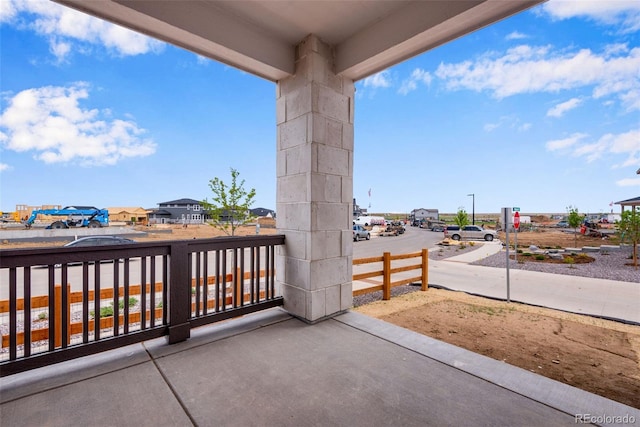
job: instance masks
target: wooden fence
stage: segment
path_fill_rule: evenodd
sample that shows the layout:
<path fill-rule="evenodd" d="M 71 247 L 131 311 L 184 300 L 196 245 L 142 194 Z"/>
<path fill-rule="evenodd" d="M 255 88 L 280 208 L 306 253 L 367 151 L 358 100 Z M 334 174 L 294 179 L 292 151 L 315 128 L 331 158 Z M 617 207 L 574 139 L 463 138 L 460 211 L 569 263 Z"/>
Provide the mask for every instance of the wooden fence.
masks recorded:
<path fill-rule="evenodd" d="M 384 252 L 381 257 L 362 258 L 353 260 L 353 265 L 360 265 L 376 263 L 382 263 L 382 269 L 353 275 L 353 281 L 363 280 L 382 276 L 382 282 L 366 288 L 358 289 L 353 291 L 353 296 L 362 295 L 378 291 L 383 291 L 383 300 L 389 300 L 391 297 L 391 289 L 394 287 L 417 282 L 421 283 L 421 290 L 426 291 L 428 288 L 428 249 L 422 249 L 422 251 L 414 253 L 396 255 L 392 255 L 388 252 Z M 419 257 L 422 261 L 418 264 L 406 265 L 392 268 L 391 261 L 398 260 L 413 259 Z M 421 275 L 392 281 L 392 275 L 413 270 L 420 270 Z"/>

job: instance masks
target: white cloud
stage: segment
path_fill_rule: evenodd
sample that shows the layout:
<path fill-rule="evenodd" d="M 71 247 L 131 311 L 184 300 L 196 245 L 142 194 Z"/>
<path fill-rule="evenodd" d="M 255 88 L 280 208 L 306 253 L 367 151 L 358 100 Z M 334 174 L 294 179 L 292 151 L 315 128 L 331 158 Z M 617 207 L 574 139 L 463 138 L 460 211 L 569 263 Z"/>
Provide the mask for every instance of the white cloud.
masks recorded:
<path fill-rule="evenodd" d="M 451 90 L 465 89 L 492 92 L 495 97 L 499 99 L 519 94 L 545 92 L 552 93 L 578 88 L 593 87 L 593 97 L 617 96 L 629 112 L 640 108 L 640 72 L 640 48 L 636 47 L 630 49 L 623 45 L 615 45 L 614 49 L 605 49 L 603 53 L 595 53 L 588 49 L 582 49 L 576 52 L 553 52 L 550 46 L 533 46 L 521 45 L 508 50 L 500 56 L 495 53 L 483 55 L 474 61 L 466 61 L 454 64 L 440 64 L 434 75 L 445 81 L 445 86 Z"/>
<path fill-rule="evenodd" d="M 580 133 L 576 133 L 565 139 L 550 141 L 546 143 L 547 150 L 552 151 L 564 150 L 564 153 L 576 157 L 583 157 L 590 163 L 606 156 L 611 160 L 612 169 L 632 167 L 635 168 L 640 164 L 640 129 L 634 129 L 627 132 L 616 134 L 606 134 L 602 136 L 596 141 L 591 142 L 585 141 L 588 135 Z M 621 159 L 617 163 L 615 159 Z"/>
<path fill-rule="evenodd" d="M 504 126 L 510 129 L 514 129 L 519 132 L 523 132 L 528 130 L 532 127 L 531 123 L 522 123 L 520 119 L 512 114 L 507 116 L 503 116 L 499 118 L 498 122 L 492 123 L 487 123 L 483 126 L 484 132 L 491 132 L 495 130 Z"/>
<path fill-rule="evenodd" d="M 11 169 L 10 165 L 9 165 L 5 163 L 0 163 L 0 172 L 2 172 Z"/>
<path fill-rule="evenodd" d="M 412 72 L 410 77 L 402 82 L 401 86 L 398 91 L 399 94 L 405 95 L 412 91 L 417 89 L 418 83 L 422 83 L 427 86 L 431 85 L 432 77 L 430 73 L 420 68 L 415 68 Z"/>
<path fill-rule="evenodd" d="M 87 51 L 86 45 L 101 45 L 117 55 L 126 56 L 143 54 L 151 52 L 160 52 L 164 47 L 164 43 L 146 36 L 77 11 L 50 1 L 34 0 L 2 0 L 2 6 L 0 10 L 0 22 L 24 29 L 29 29 L 48 39 L 50 50 L 56 57 L 59 62 L 63 62 L 72 50 Z M 24 18 L 25 14 L 31 15 L 28 20 Z"/>
<path fill-rule="evenodd" d="M 546 115 L 549 117 L 562 117 L 566 112 L 571 110 L 579 106 L 582 102 L 582 100 L 578 98 L 574 98 L 559 104 L 548 110 Z"/>
<path fill-rule="evenodd" d="M 368 77 L 363 80 L 364 87 L 381 88 L 386 88 L 391 86 L 390 72 L 387 70 L 385 70 Z"/>
<path fill-rule="evenodd" d="M 68 87 L 57 87 L 51 86 L 24 90 L 6 101 L 6 108 L 0 116 L 1 144 L 6 149 L 18 152 L 30 151 L 35 153 L 35 158 L 46 163 L 77 163 L 85 166 L 98 165 L 112 165 L 125 158 L 147 156 L 155 152 L 156 144 L 142 136 L 146 132 L 130 120 L 110 119 L 110 112 L 84 109 L 80 105 L 80 101 L 89 98 L 89 86 L 85 83 L 76 83 Z"/>
<path fill-rule="evenodd" d="M 589 1 L 581 0 L 551 0 L 542 6 L 542 10 L 549 15 L 552 19 L 561 20 L 578 17 L 590 19 L 600 24 L 619 27 L 622 33 L 627 33 L 636 31 L 640 29 L 640 3 L 636 0 L 601 0 L 597 1 L 593 0 Z"/>
<path fill-rule="evenodd" d="M 528 36 L 524 34 L 517 31 L 514 31 L 506 36 L 505 39 L 508 40 L 516 40 L 528 38 Z"/>
<path fill-rule="evenodd" d="M 548 141 L 545 145 L 548 151 L 553 151 L 562 150 L 568 148 L 577 144 L 581 140 L 588 136 L 582 133 L 576 133 L 567 138 L 556 140 Z"/>
<path fill-rule="evenodd" d="M 616 181 L 616 185 L 623 187 L 627 187 L 636 186 L 640 187 L 640 178 L 626 178 Z"/>

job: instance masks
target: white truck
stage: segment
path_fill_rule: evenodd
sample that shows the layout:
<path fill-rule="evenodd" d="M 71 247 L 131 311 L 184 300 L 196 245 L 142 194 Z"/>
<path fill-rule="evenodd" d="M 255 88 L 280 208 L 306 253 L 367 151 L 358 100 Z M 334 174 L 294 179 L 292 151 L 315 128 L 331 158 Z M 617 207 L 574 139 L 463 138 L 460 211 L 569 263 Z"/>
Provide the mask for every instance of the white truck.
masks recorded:
<path fill-rule="evenodd" d="M 457 226 L 447 226 L 444 231 L 444 237 L 454 240 L 479 240 L 492 241 L 497 238 L 497 234 L 494 230 L 484 229 L 482 227 L 475 225 L 468 225 L 461 228 Z"/>
<path fill-rule="evenodd" d="M 353 221 L 353 225 L 360 225 L 365 227 L 377 225 L 383 226 L 385 225 L 385 221 L 384 217 L 378 216 L 360 216 L 355 220 Z"/>

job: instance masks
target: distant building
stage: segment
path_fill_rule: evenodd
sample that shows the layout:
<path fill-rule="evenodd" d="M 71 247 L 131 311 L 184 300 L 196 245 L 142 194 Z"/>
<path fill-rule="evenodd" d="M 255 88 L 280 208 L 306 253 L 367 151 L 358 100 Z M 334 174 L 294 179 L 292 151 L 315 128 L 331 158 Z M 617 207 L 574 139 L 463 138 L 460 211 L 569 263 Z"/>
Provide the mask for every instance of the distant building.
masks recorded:
<path fill-rule="evenodd" d="M 184 198 L 160 203 L 158 209 L 149 210 L 148 216 L 150 224 L 201 224 L 205 223 L 205 219 L 206 214 L 203 209 L 201 202 L 193 199 Z"/>
<path fill-rule="evenodd" d="M 439 220 L 439 213 L 438 209 L 432 209 L 418 208 L 420 209 L 415 209 L 411 211 L 411 216 L 410 218 L 411 222 L 425 220 L 429 219 L 434 220 Z"/>
<path fill-rule="evenodd" d="M 367 213 L 367 209 L 363 208 L 359 208 L 361 207 L 356 203 L 356 199 L 354 197 L 353 200 L 353 219 L 355 219 L 360 216 L 364 215 Z"/>
<path fill-rule="evenodd" d="M 124 222 L 144 225 L 147 221 L 148 211 L 141 207 L 110 207 L 106 209 L 109 211 L 109 218 L 110 222 Z"/>
<path fill-rule="evenodd" d="M 255 209 L 250 209 L 250 211 L 253 216 L 260 217 L 266 217 L 275 218 L 276 216 L 276 212 L 272 210 L 264 208 L 253 208 Z"/>

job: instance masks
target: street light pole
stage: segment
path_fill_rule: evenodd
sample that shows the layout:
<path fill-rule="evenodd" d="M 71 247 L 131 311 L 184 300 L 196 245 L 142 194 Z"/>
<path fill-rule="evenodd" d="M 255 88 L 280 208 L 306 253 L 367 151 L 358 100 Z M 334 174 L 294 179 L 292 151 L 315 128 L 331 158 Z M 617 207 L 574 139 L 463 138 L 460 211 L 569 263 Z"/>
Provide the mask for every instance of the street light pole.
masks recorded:
<path fill-rule="evenodd" d="M 472 196 L 472 225 L 475 225 L 475 194 L 473 193 L 466 195 L 468 196 Z"/>

